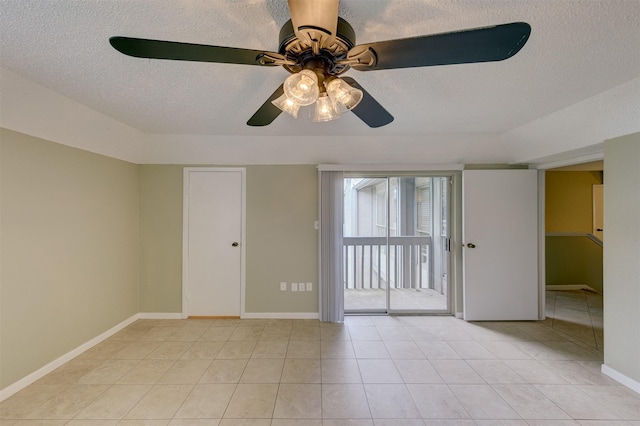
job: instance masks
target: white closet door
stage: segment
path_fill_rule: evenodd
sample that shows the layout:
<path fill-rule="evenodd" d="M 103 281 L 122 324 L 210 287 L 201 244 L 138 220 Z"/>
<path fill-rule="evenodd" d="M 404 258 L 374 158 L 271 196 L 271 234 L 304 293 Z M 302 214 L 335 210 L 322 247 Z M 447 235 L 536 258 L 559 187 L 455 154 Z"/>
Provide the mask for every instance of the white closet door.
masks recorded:
<path fill-rule="evenodd" d="M 537 170 L 471 170 L 463 172 L 463 244 L 464 320 L 537 320 L 539 300 L 538 265 L 538 211 Z"/>
<path fill-rule="evenodd" d="M 183 284 L 183 316 L 241 316 L 241 291 L 243 275 L 243 201 L 244 171 L 236 169 L 185 169 L 184 237 Z"/>

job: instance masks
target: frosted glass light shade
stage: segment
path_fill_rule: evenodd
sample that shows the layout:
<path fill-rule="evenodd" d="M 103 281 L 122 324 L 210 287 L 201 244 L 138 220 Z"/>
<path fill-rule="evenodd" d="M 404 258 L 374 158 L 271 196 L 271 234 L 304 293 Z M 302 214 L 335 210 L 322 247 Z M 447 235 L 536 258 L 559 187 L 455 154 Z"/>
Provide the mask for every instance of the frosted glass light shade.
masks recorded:
<path fill-rule="evenodd" d="M 288 113 L 297 119 L 297 115 L 300 108 L 300 105 L 288 98 L 286 94 L 284 94 L 271 102 L 271 103 L 284 112 Z"/>
<path fill-rule="evenodd" d="M 355 108 L 359 104 L 363 97 L 363 93 L 361 90 L 351 87 L 348 83 L 338 78 L 330 80 L 326 86 L 327 95 L 336 102 L 348 110 Z"/>
<path fill-rule="evenodd" d="M 283 86 L 284 92 L 288 98 L 301 106 L 311 105 L 315 102 L 319 94 L 318 79 L 315 73 L 310 70 L 306 69 L 294 74 L 293 74 L 286 79 Z"/>
<path fill-rule="evenodd" d="M 316 104 L 315 112 L 313 122 L 321 122 L 334 120 L 340 117 L 340 113 L 336 107 L 335 103 L 331 99 L 330 97 L 325 94 L 317 99 Z"/>

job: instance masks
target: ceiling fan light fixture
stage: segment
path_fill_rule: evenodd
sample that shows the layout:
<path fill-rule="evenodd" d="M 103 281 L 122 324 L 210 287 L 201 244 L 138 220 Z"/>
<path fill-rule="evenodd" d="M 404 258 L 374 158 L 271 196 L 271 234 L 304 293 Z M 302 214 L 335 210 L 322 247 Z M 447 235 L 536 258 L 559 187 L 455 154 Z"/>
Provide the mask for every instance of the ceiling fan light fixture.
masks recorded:
<path fill-rule="evenodd" d="M 286 94 L 282 94 L 281 96 L 271 102 L 271 103 L 282 111 L 288 113 L 296 119 L 300 108 L 300 105 L 293 100 L 289 98 Z"/>
<path fill-rule="evenodd" d="M 320 122 L 331 121 L 336 119 L 340 117 L 340 113 L 336 105 L 330 97 L 324 94 L 317 99 L 315 107 L 315 112 L 313 120 L 315 122 Z"/>
<path fill-rule="evenodd" d="M 286 78 L 283 87 L 285 95 L 291 100 L 301 106 L 311 105 L 317 100 L 319 95 L 318 78 L 314 71 L 305 69 Z"/>
<path fill-rule="evenodd" d="M 351 86 L 343 80 L 339 78 L 330 78 L 325 84 L 328 96 L 336 103 L 347 110 L 351 110 L 357 106 L 363 98 L 363 92 L 360 90 Z"/>

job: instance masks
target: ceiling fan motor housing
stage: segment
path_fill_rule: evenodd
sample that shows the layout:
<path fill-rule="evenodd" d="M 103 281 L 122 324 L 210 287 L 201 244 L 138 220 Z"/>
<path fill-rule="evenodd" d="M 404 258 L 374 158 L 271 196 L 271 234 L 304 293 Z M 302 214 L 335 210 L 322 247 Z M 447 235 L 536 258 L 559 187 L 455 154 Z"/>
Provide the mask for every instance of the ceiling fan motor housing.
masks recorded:
<path fill-rule="evenodd" d="M 316 55 L 313 50 L 313 46 L 306 41 L 298 38 L 294 31 L 292 21 L 288 20 L 281 28 L 279 36 L 279 53 L 295 63 L 294 65 L 286 64 L 282 66 L 291 73 L 296 73 L 304 69 L 308 69 L 317 70 L 328 75 L 338 75 L 343 73 L 349 69 L 349 65 L 337 62 L 345 60 L 350 49 L 354 47 L 356 42 L 354 30 L 348 22 L 342 18 L 338 18 L 337 33 L 335 36 L 335 42 L 329 46 L 325 46 L 320 49 Z"/>

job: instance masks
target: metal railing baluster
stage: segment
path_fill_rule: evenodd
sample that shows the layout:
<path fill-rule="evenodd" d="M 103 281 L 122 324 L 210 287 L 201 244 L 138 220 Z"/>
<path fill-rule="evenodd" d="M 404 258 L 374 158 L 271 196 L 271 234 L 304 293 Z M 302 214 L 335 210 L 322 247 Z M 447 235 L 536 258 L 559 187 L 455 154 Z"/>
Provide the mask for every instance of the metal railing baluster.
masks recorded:
<path fill-rule="evenodd" d="M 427 271 L 430 271 L 431 248 L 432 242 L 430 236 L 421 236 L 417 237 L 390 237 L 388 246 L 386 237 L 343 237 L 343 259 L 345 288 L 360 289 L 383 288 L 383 280 L 394 288 L 422 288 L 424 279 L 422 254 L 424 246 Z M 383 277 L 383 269 L 385 261 L 388 261 L 385 273 Z M 386 247 L 386 254 L 383 254 L 382 247 Z M 377 275 L 377 279 L 374 279 L 374 271 Z"/>

